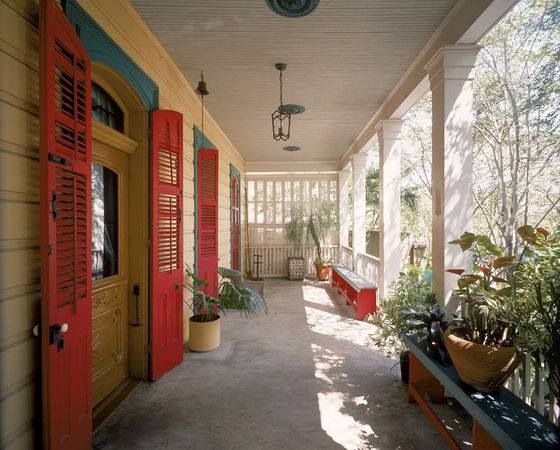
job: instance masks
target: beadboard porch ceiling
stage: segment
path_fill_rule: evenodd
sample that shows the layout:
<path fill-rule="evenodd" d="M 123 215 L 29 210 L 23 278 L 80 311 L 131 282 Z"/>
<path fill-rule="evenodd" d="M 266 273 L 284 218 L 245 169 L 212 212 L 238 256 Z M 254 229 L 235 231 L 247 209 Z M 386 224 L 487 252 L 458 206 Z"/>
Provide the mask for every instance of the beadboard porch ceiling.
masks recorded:
<path fill-rule="evenodd" d="M 279 17 L 267 7 L 266 0 L 132 0 L 132 4 L 169 53 L 192 86 L 196 87 L 202 68 L 211 94 L 205 100 L 208 109 L 247 161 L 332 161 L 339 160 L 454 5 L 456 0 L 321 0 L 318 7 L 311 15 L 300 18 Z M 288 63 L 284 77 L 284 103 L 302 104 L 307 110 L 301 115 L 292 117 L 292 136 L 288 142 L 277 142 L 272 139 L 270 115 L 279 103 L 277 62 Z M 284 145 L 299 145 L 303 151 L 294 154 L 281 150 Z"/>

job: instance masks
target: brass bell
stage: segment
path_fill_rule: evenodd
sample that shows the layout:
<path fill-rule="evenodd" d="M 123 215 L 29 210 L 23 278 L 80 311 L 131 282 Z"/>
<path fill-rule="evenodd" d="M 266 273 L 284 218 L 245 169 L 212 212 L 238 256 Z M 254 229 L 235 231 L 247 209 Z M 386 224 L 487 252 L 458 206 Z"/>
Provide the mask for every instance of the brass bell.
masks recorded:
<path fill-rule="evenodd" d="M 198 83 L 198 85 L 195 91 L 198 94 L 202 96 L 209 95 L 209 91 L 207 90 L 207 86 L 205 80 L 204 82 L 203 72 L 201 72 L 201 79 Z"/>

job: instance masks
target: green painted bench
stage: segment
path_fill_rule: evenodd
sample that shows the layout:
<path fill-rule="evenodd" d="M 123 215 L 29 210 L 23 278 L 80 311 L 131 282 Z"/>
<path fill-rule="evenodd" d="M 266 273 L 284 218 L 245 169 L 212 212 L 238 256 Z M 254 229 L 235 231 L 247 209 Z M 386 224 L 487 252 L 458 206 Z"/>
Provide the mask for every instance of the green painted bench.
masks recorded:
<path fill-rule="evenodd" d="M 405 344 L 410 351 L 409 401 L 417 403 L 440 433 L 450 448 L 457 449 L 461 448 L 438 418 L 425 399 L 426 393 L 434 403 L 444 403 L 444 390 L 454 397 L 473 418 L 473 449 L 505 449 L 509 450 L 524 449 L 536 449 L 541 450 L 560 449 L 560 429 L 551 423 L 543 416 L 507 389 L 502 388 L 494 393 L 480 393 L 462 382 L 453 366 L 446 367 L 430 358 L 425 351 L 424 341 L 415 334 L 404 335 Z"/>

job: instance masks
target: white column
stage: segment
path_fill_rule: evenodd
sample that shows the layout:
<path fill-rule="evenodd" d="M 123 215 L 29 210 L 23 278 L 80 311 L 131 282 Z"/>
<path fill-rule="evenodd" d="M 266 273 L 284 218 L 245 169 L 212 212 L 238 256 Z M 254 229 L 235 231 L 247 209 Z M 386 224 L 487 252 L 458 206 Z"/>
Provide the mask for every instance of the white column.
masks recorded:
<path fill-rule="evenodd" d="M 433 290 L 439 303 L 446 306 L 452 290 L 456 285 L 457 277 L 443 271 L 448 268 L 470 268 L 471 258 L 469 254 L 462 253 L 458 246 L 449 245 L 448 242 L 458 237 L 465 231 L 472 231 L 473 200 L 472 195 L 473 102 L 473 83 L 474 67 L 480 47 L 472 45 L 455 45 L 442 48 L 426 66 L 429 76 L 432 95 L 432 223 Z M 457 305 L 448 305 L 451 309 Z"/>
<path fill-rule="evenodd" d="M 380 258 L 379 290 L 382 297 L 386 295 L 389 287 L 397 277 L 401 268 L 401 212 L 400 208 L 401 182 L 401 157 L 400 132 L 403 121 L 398 119 L 381 120 L 377 127 L 379 146 L 379 160 L 380 180 L 379 206 L 380 228 L 379 240 Z"/>
<path fill-rule="evenodd" d="M 349 192 L 349 187 L 348 182 L 350 175 L 350 169 L 344 169 L 338 172 L 338 188 L 339 210 L 339 246 L 348 246 L 349 218 L 349 204 L 348 200 Z"/>
<path fill-rule="evenodd" d="M 357 257 L 358 253 L 365 253 L 366 245 L 366 210 L 365 187 L 365 182 L 367 166 L 367 152 L 360 152 L 352 155 L 353 189 L 353 194 L 352 198 L 353 204 L 353 231 L 352 235 L 353 247 L 353 257 L 354 271 L 357 266 Z"/>

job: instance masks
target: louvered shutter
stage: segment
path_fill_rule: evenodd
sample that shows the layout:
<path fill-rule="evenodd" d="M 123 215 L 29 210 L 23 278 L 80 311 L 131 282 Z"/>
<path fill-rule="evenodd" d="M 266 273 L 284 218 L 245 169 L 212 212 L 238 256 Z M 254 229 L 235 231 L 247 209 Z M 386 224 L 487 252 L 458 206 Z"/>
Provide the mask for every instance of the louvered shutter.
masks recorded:
<path fill-rule="evenodd" d="M 239 247 L 240 233 L 240 197 L 239 176 L 232 176 L 231 183 L 232 184 L 231 189 L 231 242 L 232 253 L 231 258 L 231 267 L 235 270 L 240 270 L 240 251 Z"/>
<path fill-rule="evenodd" d="M 86 51 L 61 10 L 53 0 L 41 1 L 40 30 L 40 87 L 41 259 L 42 320 L 41 318 L 44 447 L 50 449 L 91 448 L 92 438 L 92 361 L 91 246 L 91 109 L 90 66 Z"/>
<path fill-rule="evenodd" d="M 151 352 L 150 379 L 155 380 L 183 361 L 183 223 L 182 219 L 183 159 L 183 116 L 176 111 L 160 110 L 151 114 L 152 132 L 151 161 L 151 272 L 150 296 L 151 308 L 150 320 L 151 332 Z"/>
<path fill-rule="evenodd" d="M 197 185 L 198 203 L 197 208 L 198 212 L 197 247 L 197 273 L 199 278 L 206 280 L 207 284 L 203 289 L 208 295 L 217 296 L 218 276 L 217 272 L 218 262 L 218 166 L 219 154 L 217 149 L 200 149 L 197 155 Z"/>

